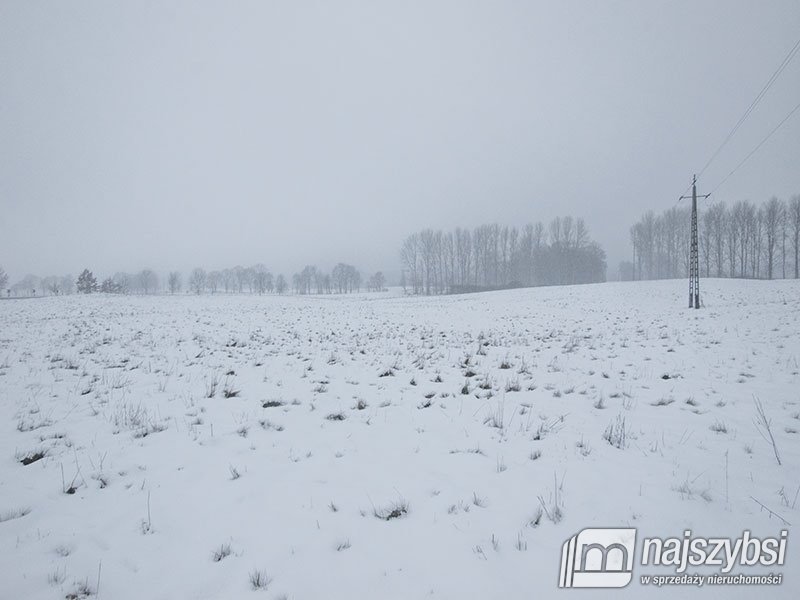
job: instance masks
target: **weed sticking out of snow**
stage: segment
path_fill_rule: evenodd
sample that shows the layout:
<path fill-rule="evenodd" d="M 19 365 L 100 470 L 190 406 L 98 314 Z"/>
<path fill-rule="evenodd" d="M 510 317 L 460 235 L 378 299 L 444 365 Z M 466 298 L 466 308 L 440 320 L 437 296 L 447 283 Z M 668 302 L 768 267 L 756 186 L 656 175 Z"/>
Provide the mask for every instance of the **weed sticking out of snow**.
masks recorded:
<path fill-rule="evenodd" d="M 255 569 L 249 573 L 249 581 L 250 585 L 253 590 L 266 590 L 272 581 L 268 576 L 265 570 Z"/>
<path fill-rule="evenodd" d="M 385 506 L 373 508 L 373 515 L 377 518 L 385 521 L 389 521 L 394 519 L 398 519 L 408 514 L 409 509 L 409 505 L 407 501 L 403 499 L 400 499 Z"/>
<path fill-rule="evenodd" d="M 618 415 L 614 421 L 608 425 L 602 436 L 609 444 L 618 449 L 625 449 L 627 446 L 629 438 L 629 432 L 624 416 Z"/>
<path fill-rule="evenodd" d="M 16 458 L 22 465 L 27 466 L 37 462 L 43 459 L 47 454 L 47 450 L 41 449 L 33 450 L 26 452 L 16 454 Z"/>
<path fill-rule="evenodd" d="M 212 551 L 212 562 L 220 562 L 232 554 L 232 548 L 230 544 L 226 543 L 227 544 L 222 544 Z"/>
<path fill-rule="evenodd" d="M 28 507 L 22 507 L 24 508 L 19 508 L 0 512 L 0 523 L 23 517 L 31 512 L 31 509 Z"/>

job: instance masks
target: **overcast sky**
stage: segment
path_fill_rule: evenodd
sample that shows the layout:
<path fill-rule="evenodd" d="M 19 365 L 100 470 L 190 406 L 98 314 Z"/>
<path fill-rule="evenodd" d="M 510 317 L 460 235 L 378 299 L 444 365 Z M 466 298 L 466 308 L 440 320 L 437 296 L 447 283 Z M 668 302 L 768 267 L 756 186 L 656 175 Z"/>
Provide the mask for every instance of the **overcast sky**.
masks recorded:
<path fill-rule="evenodd" d="M 668 209 L 732 127 L 800 35 L 800 2 L 792 1 L 463 1 L 380 2 L 376 1 L 76 2 L 0 0 L 0 263 L 11 276 L 77 273 L 86 265 L 102 275 L 117 270 L 215 268 L 260 262 L 287 275 L 310 261 L 326 268 L 339 259 L 368 270 L 399 270 L 398 249 L 406 234 L 424 227 L 448 228 L 494 222 L 519 225 L 564 214 L 582 215 L 609 257 L 609 275 L 629 253 L 629 226 L 645 209 Z M 800 115 L 796 114 L 717 194 L 717 200 L 784 198 L 800 192 Z M 701 180 L 700 193 L 714 187 L 800 100 L 800 58 L 796 58 Z"/>

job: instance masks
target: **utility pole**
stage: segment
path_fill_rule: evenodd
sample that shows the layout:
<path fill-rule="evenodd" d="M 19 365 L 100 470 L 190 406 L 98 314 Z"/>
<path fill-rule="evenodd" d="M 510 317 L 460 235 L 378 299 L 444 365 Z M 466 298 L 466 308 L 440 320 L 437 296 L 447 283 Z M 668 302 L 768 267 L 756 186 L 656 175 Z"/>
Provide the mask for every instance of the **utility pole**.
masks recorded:
<path fill-rule="evenodd" d="M 696 175 L 694 175 L 692 185 L 691 233 L 690 252 L 689 275 L 689 308 L 700 309 L 699 281 L 699 256 L 698 245 L 697 204 Z M 699 196 L 705 199 L 711 195 L 709 194 Z M 689 197 L 687 196 L 681 196 L 681 200 Z"/>

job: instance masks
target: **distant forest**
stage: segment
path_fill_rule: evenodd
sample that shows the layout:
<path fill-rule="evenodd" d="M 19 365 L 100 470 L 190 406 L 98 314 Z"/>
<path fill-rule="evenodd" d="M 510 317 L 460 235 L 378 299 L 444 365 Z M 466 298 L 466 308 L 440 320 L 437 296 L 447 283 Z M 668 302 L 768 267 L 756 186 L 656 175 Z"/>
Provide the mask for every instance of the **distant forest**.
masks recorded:
<path fill-rule="evenodd" d="M 800 277 L 800 196 L 794 196 L 789 203 L 774 197 L 758 206 L 748 201 L 740 201 L 730 205 L 719 203 L 712 204 L 698 213 L 698 237 L 701 275 L 708 277 L 768 278 Z M 620 263 L 620 279 L 627 280 L 673 278 L 687 276 L 690 244 L 690 206 L 674 207 L 657 215 L 651 210 L 629 229 L 632 247 L 631 260 Z"/>
<path fill-rule="evenodd" d="M 472 230 L 458 228 L 450 232 L 428 229 L 409 235 L 401 248 L 402 272 L 400 283 L 406 293 L 429 294 L 459 293 L 520 287 L 601 282 L 606 280 L 606 259 L 604 250 L 591 239 L 584 221 L 567 216 L 554 219 L 548 226 L 539 223 L 527 225 L 521 229 L 493 224 L 479 226 Z M 80 293 L 133 294 L 186 293 L 197 294 L 240 293 L 263 294 L 344 294 L 363 291 L 383 291 L 387 284 L 384 274 L 378 271 L 365 278 L 355 266 L 339 262 L 329 273 L 311 264 L 289 278 L 273 274 L 262 264 L 208 271 L 199 267 L 192 270 L 185 279 L 181 272 L 173 271 L 164 276 L 149 268 L 133 273 L 118 272 L 98 279 L 88 267 L 76 278 L 69 275 L 44 277 L 28 275 L 9 286 L 8 278 L 0 268 L 0 288 L 3 296 L 23 297 Z"/>
<path fill-rule="evenodd" d="M 546 227 L 541 223 L 527 225 L 521 229 L 493 224 L 479 226 L 471 230 L 458 228 L 450 232 L 428 229 L 410 235 L 400 248 L 403 271 L 401 285 L 410 293 L 428 295 L 535 286 L 602 282 L 606 280 L 606 259 L 604 250 L 591 239 L 584 221 L 567 216 L 556 218 Z"/>
<path fill-rule="evenodd" d="M 134 274 L 119 272 L 99 280 L 87 267 L 75 279 L 71 275 L 39 277 L 30 274 L 8 287 L 8 277 L 0 266 L 0 292 L 3 297 L 22 297 L 97 293 L 114 294 L 141 294 L 146 295 L 164 293 L 175 294 L 183 292 L 194 294 L 284 294 L 290 292 L 297 294 L 344 294 L 365 291 L 372 292 L 385 291 L 386 279 L 381 270 L 364 279 L 360 271 L 351 265 L 339 263 L 328 273 L 314 266 L 308 266 L 292 276 L 291 283 L 281 274 L 274 276 L 262 263 L 249 267 L 237 267 L 208 271 L 199 267 L 192 270 L 185 281 L 180 271 L 170 271 L 166 277 L 161 277 L 154 270 L 146 268 Z"/>

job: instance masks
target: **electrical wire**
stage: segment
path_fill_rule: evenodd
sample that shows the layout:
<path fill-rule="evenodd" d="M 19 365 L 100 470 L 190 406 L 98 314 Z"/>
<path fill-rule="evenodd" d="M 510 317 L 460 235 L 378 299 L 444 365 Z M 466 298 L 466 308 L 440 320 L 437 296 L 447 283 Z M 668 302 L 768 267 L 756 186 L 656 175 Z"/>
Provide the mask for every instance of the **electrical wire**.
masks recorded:
<path fill-rule="evenodd" d="M 779 130 L 800 108 L 800 102 L 789 112 L 789 114 L 785 117 L 771 130 L 769 134 L 760 141 L 740 162 L 728 175 L 724 177 L 716 187 L 712 191 L 709 195 L 713 194 L 720 187 L 743 165 L 769 140 L 771 136 Z"/>
<path fill-rule="evenodd" d="M 700 178 L 739 129 L 748 117 L 763 98 L 800 49 L 800 38 L 794 45 L 775 71 L 768 80 L 720 145 L 710 157 L 698 175 L 698 178 Z"/>

